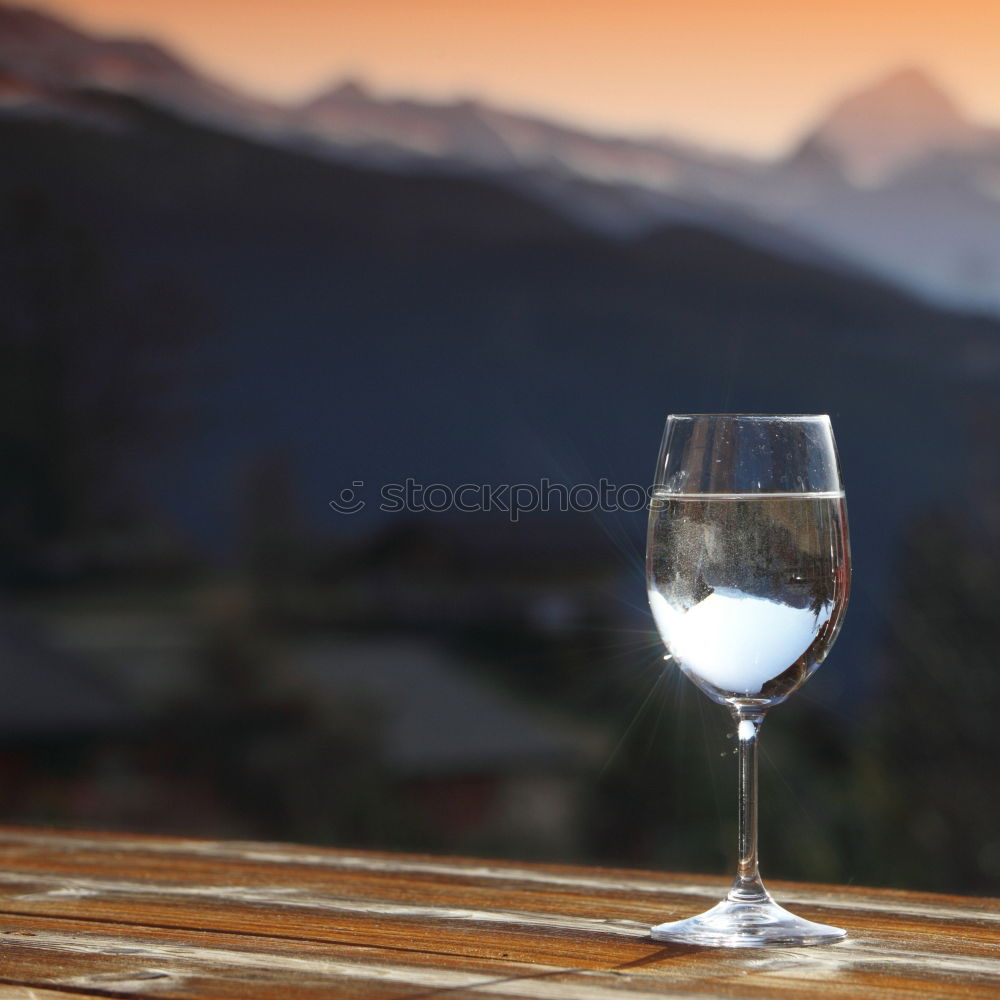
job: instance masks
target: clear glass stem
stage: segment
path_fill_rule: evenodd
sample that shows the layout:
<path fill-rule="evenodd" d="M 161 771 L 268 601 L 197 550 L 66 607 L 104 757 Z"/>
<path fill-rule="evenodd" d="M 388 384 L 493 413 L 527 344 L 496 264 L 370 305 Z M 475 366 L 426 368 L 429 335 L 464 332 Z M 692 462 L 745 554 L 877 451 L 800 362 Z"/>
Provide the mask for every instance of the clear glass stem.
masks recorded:
<path fill-rule="evenodd" d="M 758 746 L 759 732 L 764 716 L 764 708 L 753 705 L 732 706 L 737 728 L 739 763 L 739 857 L 737 876 L 726 898 L 705 912 L 685 919 L 670 921 L 650 928 L 653 940 L 723 947 L 756 947 L 774 945 L 809 945 L 833 943 L 845 937 L 845 930 L 798 917 L 778 905 L 766 891 L 759 875 L 757 825 Z"/>
<path fill-rule="evenodd" d="M 738 872 L 727 898 L 734 902 L 764 902 L 770 898 L 760 878 L 758 863 L 758 753 L 759 731 L 764 719 L 765 710 L 756 706 L 736 706 L 733 711 L 737 727 L 739 779 Z"/>

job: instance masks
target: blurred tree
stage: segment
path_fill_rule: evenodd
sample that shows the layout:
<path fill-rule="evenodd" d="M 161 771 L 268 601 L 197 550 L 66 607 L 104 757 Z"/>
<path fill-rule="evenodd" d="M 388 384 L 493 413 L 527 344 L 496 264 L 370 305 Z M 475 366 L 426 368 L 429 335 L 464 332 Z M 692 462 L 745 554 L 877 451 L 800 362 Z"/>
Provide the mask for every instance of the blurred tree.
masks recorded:
<path fill-rule="evenodd" d="M 0 330 L 0 564 L 8 579 L 59 578 L 79 572 L 87 545 L 96 535 L 137 515 L 137 501 L 130 475 L 135 456 L 162 445 L 181 428 L 177 413 L 169 409 L 169 394 L 177 386 L 177 362 L 193 339 L 207 332 L 206 311 L 185 290 L 164 284 L 130 289 L 97 236 L 62 216 L 50 196 L 24 189 L 0 206 L 0 294 L 4 302 Z"/>
<path fill-rule="evenodd" d="M 314 843 L 399 845 L 413 839 L 414 819 L 395 791 L 382 759 L 382 725 L 376 708 L 362 699 L 330 700 L 289 670 L 275 632 L 259 620 L 257 597 L 241 586 L 210 594 L 206 611 L 208 619 L 197 687 L 165 707 L 149 732 L 149 745 L 155 759 L 153 780 L 180 787 L 185 795 L 195 790 L 229 820 L 229 834 Z M 177 828 L 189 832 L 204 820 L 189 809 L 178 809 Z M 218 819 L 209 815 L 203 833 L 217 835 Z"/>
<path fill-rule="evenodd" d="M 311 558 L 322 545 L 309 531 L 296 491 L 297 471 L 290 455 L 282 452 L 258 455 L 250 465 L 242 485 L 242 530 L 239 549 L 243 553 L 248 583 L 252 588 L 258 614 L 273 620 L 294 621 L 303 602 L 301 582 L 310 567 Z"/>
<path fill-rule="evenodd" d="M 859 808 L 869 814 L 872 836 L 865 848 L 873 860 L 869 881 L 956 892 L 996 892 L 1000 883 L 1000 802 L 996 796 L 994 765 L 1000 754 L 1000 730 L 996 723 L 996 706 L 1000 701 L 1000 673 L 996 665 L 1000 628 L 996 602 L 1000 591 L 1000 531 L 984 505 L 975 511 L 939 510 L 918 519 L 908 532 L 898 577 L 901 589 L 890 617 L 893 629 L 888 645 L 882 698 L 864 749 L 858 758 Z"/>

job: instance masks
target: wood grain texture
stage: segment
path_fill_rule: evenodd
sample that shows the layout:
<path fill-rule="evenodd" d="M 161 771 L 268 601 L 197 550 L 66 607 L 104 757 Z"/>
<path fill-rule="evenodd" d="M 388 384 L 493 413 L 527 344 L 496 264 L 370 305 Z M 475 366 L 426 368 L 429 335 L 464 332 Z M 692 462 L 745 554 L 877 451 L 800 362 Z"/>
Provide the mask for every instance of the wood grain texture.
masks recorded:
<path fill-rule="evenodd" d="M 726 880 L 689 876 L 332 850 L 284 845 L 0 829 L 0 999 L 62 1000 L 67 997 L 254 998 L 393 1000 L 488 998 L 528 1000 L 663 1000 L 667 998 L 963 998 L 1000 996 L 1000 900 L 776 883 L 771 887 L 778 899 L 802 915 L 848 928 L 848 940 L 828 947 L 735 950 L 666 945 L 649 940 L 649 925 L 703 910 L 725 892 Z"/>

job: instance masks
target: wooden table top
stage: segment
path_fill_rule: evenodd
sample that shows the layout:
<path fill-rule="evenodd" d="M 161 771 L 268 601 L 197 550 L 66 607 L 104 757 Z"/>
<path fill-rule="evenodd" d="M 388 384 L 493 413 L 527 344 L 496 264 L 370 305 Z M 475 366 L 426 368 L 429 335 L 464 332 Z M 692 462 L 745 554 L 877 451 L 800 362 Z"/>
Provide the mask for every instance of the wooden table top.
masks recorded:
<path fill-rule="evenodd" d="M 848 928 L 850 937 L 842 943 L 811 948 L 711 949 L 656 943 L 647 936 L 650 924 L 699 912 L 723 895 L 725 879 L 627 871 L 349 851 L 271 844 L 0 829 L 0 998 L 45 999 L 92 997 L 223 998 L 362 998 L 376 1000 L 489 997 L 495 1000 L 662 1000 L 674 997 L 725 998 L 1000 997 L 1000 900 L 775 883 L 771 894 L 802 915 Z"/>

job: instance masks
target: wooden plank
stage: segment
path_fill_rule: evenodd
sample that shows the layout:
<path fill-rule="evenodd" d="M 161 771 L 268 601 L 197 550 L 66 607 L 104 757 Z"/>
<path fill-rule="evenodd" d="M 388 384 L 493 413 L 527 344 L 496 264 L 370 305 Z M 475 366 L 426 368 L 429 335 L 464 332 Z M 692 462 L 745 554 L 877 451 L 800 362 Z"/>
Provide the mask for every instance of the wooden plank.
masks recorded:
<path fill-rule="evenodd" d="M 0 1000 L 80 1000 L 80 993 L 23 986 L 9 985 L 0 983 Z"/>
<path fill-rule="evenodd" d="M 623 995 L 637 1000 L 650 996 L 732 996 L 762 996 L 835 996 L 880 995 L 878 984 L 883 979 L 850 967 L 857 956 L 836 955 L 837 948 L 772 951 L 753 955 L 715 951 L 707 973 L 703 953 L 658 946 L 637 962 L 613 965 L 596 973 L 577 967 L 479 960 L 448 968 L 428 954 L 409 960 L 374 947 L 363 954 L 313 943 L 298 946 L 238 936 L 158 933 L 105 933 L 69 927 L 46 929 L 43 922 L 3 939 L 6 980 L 21 975 L 28 984 L 37 969 L 44 967 L 48 984 L 78 989 L 90 987 L 132 995 L 229 997 L 273 995 L 331 996 L 331 989 L 345 987 L 360 996 L 412 996 L 415 989 L 443 990 L 543 1000 L 564 995 L 585 1000 L 600 1000 Z M 897 968 L 888 969 L 893 976 L 891 996 L 969 996 L 970 983 L 928 982 L 926 977 L 900 976 Z"/>
<path fill-rule="evenodd" d="M 838 923 L 852 932 L 847 941 L 827 947 L 744 951 L 664 945 L 648 939 L 649 924 L 699 911 L 723 893 L 725 881 L 689 876 L 342 851 L 279 845 L 39 832 L 0 829 L 0 982 L 6 990 L 66 991 L 75 996 L 155 996 L 167 998 L 300 997 L 410 998 L 435 995 L 560 1000 L 663 997 L 994 997 L 1000 995 L 1000 901 L 854 888 L 776 885 L 779 898 L 807 917 Z"/>

